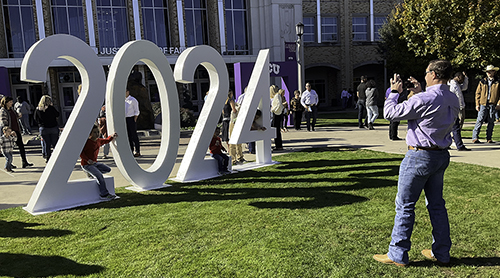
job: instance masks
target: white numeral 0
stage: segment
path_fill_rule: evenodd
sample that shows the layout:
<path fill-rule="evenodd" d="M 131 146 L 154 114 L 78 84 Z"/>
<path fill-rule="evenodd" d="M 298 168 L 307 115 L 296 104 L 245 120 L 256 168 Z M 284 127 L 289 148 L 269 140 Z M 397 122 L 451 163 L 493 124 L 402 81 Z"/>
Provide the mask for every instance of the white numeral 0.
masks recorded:
<path fill-rule="evenodd" d="M 121 47 L 112 62 L 108 78 L 106 103 L 107 111 L 108 132 L 112 135 L 115 131 L 118 135 L 115 143 L 110 145 L 113 151 L 114 158 L 121 173 L 140 190 L 146 190 L 163 187 L 165 182 L 174 166 L 178 149 L 180 124 L 179 105 L 177 90 L 171 68 L 165 55 L 151 42 L 142 40 L 129 42 Z M 125 106 L 124 101 L 127 81 L 131 70 L 138 61 L 144 62 L 151 70 L 157 83 L 160 97 L 163 127 L 160 147 L 158 155 L 152 166 L 145 170 L 139 166 L 133 156 L 129 146 L 125 121 Z"/>

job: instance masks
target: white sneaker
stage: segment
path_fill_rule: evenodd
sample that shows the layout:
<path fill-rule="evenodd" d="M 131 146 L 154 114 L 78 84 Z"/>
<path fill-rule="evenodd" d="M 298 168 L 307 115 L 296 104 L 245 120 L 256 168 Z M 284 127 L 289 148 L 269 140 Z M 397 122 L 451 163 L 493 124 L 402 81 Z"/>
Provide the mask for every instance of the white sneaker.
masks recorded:
<path fill-rule="evenodd" d="M 116 198 L 118 196 L 111 194 L 109 194 L 105 196 L 100 196 L 101 201 L 102 200 L 108 200 L 106 201 L 111 200 L 112 200 Z"/>

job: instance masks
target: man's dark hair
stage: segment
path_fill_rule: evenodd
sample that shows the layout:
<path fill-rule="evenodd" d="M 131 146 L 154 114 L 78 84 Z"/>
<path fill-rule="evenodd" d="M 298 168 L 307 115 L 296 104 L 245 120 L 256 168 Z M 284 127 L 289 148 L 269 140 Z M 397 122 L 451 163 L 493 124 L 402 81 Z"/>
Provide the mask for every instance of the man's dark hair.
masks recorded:
<path fill-rule="evenodd" d="M 444 80 L 448 80 L 452 78 L 453 70 L 452 66 L 450 62 L 446 60 L 434 60 L 429 63 L 429 70 L 434 72 L 435 73 L 437 78 L 440 79 Z"/>
<path fill-rule="evenodd" d="M 362 82 L 366 82 L 367 78 L 366 76 L 361 76 L 360 79 Z"/>
<path fill-rule="evenodd" d="M 366 83 L 367 88 L 375 88 L 376 86 L 376 82 L 372 79 L 370 80 Z"/>
<path fill-rule="evenodd" d="M 457 77 L 461 78 L 465 76 L 464 75 L 463 72 L 457 72 L 454 74 L 454 78 Z"/>

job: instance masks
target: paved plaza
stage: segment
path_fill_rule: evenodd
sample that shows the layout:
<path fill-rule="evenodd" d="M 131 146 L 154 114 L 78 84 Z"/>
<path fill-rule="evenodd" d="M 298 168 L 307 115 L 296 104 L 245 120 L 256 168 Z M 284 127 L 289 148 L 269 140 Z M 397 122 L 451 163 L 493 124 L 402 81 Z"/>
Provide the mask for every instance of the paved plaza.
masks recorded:
<path fill-rule="evenodd" d="M 407 149 L 405 141 L 391 141 L 388 137 L 388 125 L 375 126 L 375 130 L 360 129 L 356 127 L 317 127 L 315 132 L 308 132 L 304 129 L 300 131 L 291 130 L 283 134 L 283 143 L 285 150 L 278 153 L 273 153 L 273 156 L 304 149 L 311 147 L 334 147 L 361 148 L 390 153 L 405 154 Z M 12 174 L 0 169 L 0 209 L 26 205 L 43 171 L 46 164 L 41 155 L 41 146 L 27 146 L 28 159 L 35 166 L 20 170 L 21 162 L 16 150 L 14 157 L 14 164 L 20 167 Z M 452 161 L 482 165 L 490 167 L 500 168 L 500 144 L 472 144 L 470 139 L 464 139 L 466 147 L 473 150 L 469 152 L 461 152 L 454 150 L 450 151 Z M 144 168 L 148 168 L 154 161 L 159 148 L 160 139 L 158 135 L 141 138 L 141 150 L 142 156 L 136 160 Z M 121 187 L 130 186 L 117 168 L 112 158 L 102 159 L 102 150 L 98 160 L 108 165 L 113 169 L 109 175 L 114 177 L 115 187 Z M 175 177 L 192 132 L 182 131 L 176 163 L 170 177 Z M 78 160 L 70 179 L 86 178 L 86 176 L 80 168 Z M 402 139 L 406 134 L 406 125 L 401 125 L 399 129 L 399 135 Z M 249 161 L 255 161 L 255 156 L 245 152 L 245 159 Z M 34 136 L 24 136 L 25 142 Z M 4 158 L 0 159 L 3 167 Z M 472 126 L 473 122 L 464 124 Z"/>

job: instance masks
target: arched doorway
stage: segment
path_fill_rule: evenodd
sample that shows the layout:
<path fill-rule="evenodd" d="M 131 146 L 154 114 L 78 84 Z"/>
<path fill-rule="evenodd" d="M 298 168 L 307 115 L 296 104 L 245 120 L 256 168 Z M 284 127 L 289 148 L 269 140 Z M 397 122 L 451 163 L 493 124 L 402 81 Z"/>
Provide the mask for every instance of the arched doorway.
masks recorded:
<path fill-rule="evenodd" d="M 318 93 L 319 99 L 319 110 L 329 110 L 335 106 L 340 105 L 340 94 L 342 89 L 340 79 L 340 70 L 330 66 L 315 65 L 307 67 L 305 71 L 306 79 L 306 83 L 310 83 L 312 88 Z M 305 90 L 305 88 L 301 88 L 301 92 Z"/>

